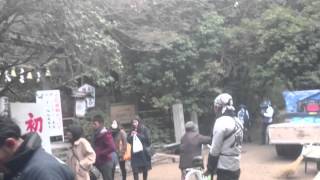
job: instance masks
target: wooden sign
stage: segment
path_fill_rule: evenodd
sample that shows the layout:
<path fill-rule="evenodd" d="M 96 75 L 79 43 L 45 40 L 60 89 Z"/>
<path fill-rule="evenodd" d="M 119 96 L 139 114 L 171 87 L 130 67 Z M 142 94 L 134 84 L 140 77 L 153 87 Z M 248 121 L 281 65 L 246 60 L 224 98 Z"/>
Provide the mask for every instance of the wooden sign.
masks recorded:
<path fill-rule="evenodd" d="M 127 105 L 111 105 L 110 116 L 111 116 L 111 120 L 116 120 L 121 123 L 130 123 L 133 118 L 135 117 L 136 113 L 135 105 L 125 104 Z"/>

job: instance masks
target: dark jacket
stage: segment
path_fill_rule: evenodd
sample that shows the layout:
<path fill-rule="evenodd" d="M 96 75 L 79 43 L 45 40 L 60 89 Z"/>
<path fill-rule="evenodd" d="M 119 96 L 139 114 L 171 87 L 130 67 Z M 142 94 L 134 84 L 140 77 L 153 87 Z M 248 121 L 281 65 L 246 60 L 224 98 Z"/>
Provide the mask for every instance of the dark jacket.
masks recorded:
<path fill-rule="evenodd" d="M 104 164 L 109 161 L 112 161 L 112 157 L 110 153 L 115 152 L 115 145 L 113 141 L 112 133 L 104 128 L 100 130 L 98 130 L 99 132 L 94 135 L 94 141 L 93 145 L 96 155 L 96 160 L 95 164 L 98 166 L 100 166 Z"/>
<path fill-rule="evenodd" d="M 192 131 L 187 131 L 183 136 L 181 139 L 180 150 L 180 159 L 179 168 L 182 169 L 191 168 L 192 166 L 192 162 L 193 158 L 197 156 L 201 156 L 201 150 L 202 144 L 210 144 L 211 142 L 211 138 L 208 136 L 204 136 L 199 134 L 199 133 Z"/>
<path fill-rule="evenodd" d="M 143 151 L 135 153 L 133 153 L 133 137 L 130 132 L 127 138 L 129 144 L 130 143 L 131 145 L 131 165 L 134 172 L 151 169 L 151 160 L 150 147 L 151 143 L 148 130 L 146 127 L 142 126 L 143 127 L 138 128 L 137 135 L 143 146 Z"/>
<path fill-rule="evenodd" d="M 4 165 L 10 170 L 11 174 L 6 174 L 4 180 L 64 180 L 74 180 L 74 175 L 71 170 L 67 165 L 60 163 L 56 158 L 44 151 L 41 147 L 41 139 L 38 134 L 34 133 L 27 135 L 24 141 L 19 148 L 11 160 Z"/>

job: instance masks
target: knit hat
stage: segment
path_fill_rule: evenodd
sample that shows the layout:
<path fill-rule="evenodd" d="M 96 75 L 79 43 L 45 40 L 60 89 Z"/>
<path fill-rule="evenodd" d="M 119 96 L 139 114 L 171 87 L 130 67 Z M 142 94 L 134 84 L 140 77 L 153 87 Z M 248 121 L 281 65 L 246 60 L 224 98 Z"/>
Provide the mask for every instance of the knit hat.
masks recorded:
<path fill-rule="evenodd" d="M 188 121 L 185 125 L 185 129 L 188 131 L 195 131 L 196 129 L 196 125 L 192 122 L 194 121 Z"/>
<path fill-rule="evenodd" d="M 222 112 L 220 113 L 224 113 L 226 110 L 230 110 L 234 111 L 236 109 L 233 106 L 233 100 L 231 95 L 227 93 L 223 93 L 219 95 L 215 98 L 214 102 L 214 106 L 217 107 L 221 108 Z"/>
<path fill-rule="evenodd" d="M 118 127 L 118 122 L 115 120 L 114 119 L 111 125 L 112 130 L 113 129 L 117 129 Z"/>

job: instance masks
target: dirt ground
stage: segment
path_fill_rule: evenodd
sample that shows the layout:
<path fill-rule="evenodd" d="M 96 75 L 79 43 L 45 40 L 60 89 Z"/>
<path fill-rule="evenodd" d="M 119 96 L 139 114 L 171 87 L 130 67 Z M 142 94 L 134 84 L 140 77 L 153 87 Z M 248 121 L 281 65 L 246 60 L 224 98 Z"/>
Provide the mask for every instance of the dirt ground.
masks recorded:
<path fill-rule="evenodd" d="M 242 149 L 241 170 L 241 180 L 265 180 L 282 179 L 286 178 L 279 178 L 278 176 L 283 168 L 288 167 L 288 165 L 294 161 L 294 160 L 285 159 L 277 156 L 274 147 L 271 145 L 245 144 Z M 180 180 L 180 172 L 178 168 L 178 163 L 170 163 L 168 164 L 164 164 L 153 166 L 152 170 L 149 171 L 149 175 L 148 180 Z M 304 162 L 301 162 L 295 174 L 288 179 L 301 180 L 312 180 L 315 176 L 317 172 L 315 163 L 311 162 L 308 163 L 307 173 L 304 172 Z M 133 180 L 133 177 L 129 175 L 128 180 Z M 140 176 L 140 180 L 143 178 Z"/>

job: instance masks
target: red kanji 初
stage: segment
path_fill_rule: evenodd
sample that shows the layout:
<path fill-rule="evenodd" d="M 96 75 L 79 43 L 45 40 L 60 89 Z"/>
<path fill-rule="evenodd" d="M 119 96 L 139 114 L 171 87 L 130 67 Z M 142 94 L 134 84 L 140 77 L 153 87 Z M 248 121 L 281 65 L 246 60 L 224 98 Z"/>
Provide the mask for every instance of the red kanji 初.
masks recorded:
<path fill-rule="evenodd" d="M 43 119 L 40 117 L 38 117 L 34 118 L 34 115 L 32 113 L 28 113 L 28 115 L 30 119 L 28 119 L 25 123 L 27 126 L 27 132 L 42 132 L 43 126 Z"/>

